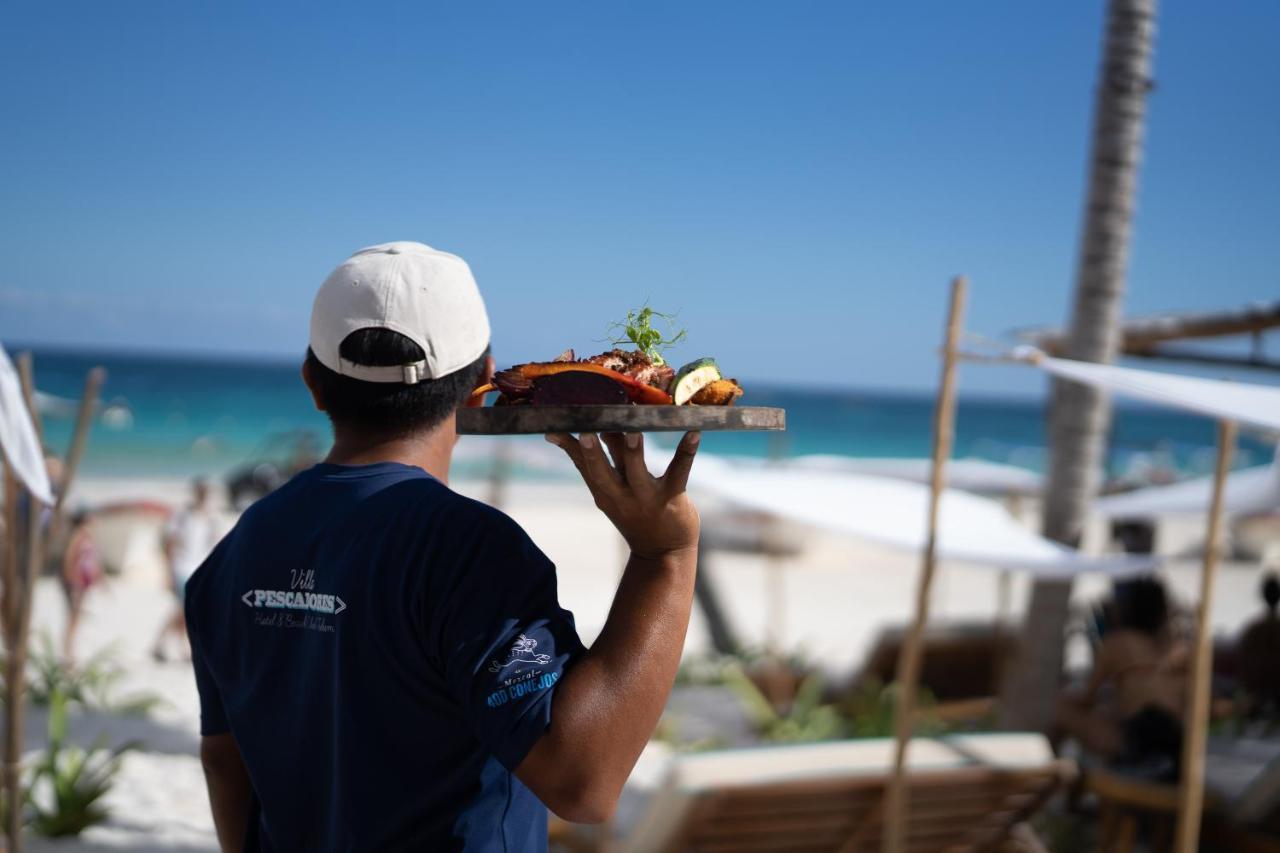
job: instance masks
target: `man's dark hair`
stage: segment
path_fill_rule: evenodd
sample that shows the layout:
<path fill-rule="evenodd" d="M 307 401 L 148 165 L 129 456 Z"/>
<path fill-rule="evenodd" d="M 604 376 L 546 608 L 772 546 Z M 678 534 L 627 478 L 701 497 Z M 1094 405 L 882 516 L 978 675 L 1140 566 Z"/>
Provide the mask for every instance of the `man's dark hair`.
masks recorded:
<path fill-rule="evenodd" d="M 1152 575 L 1115 584 L 1115 598 L 1119 627 L 1127 628 L 1156 636 L 1167 626 L 1169 618 L 1168 600 L 1164 585 Z"/>
<path fill-rule="evenodd" d="M 371 435 L 397 437 L 434 428 L 465 401 L 482 376 L 488 349 L 473 363 L 443 377 L 423 380 L 415 384 L 368 382 L 341 375 L 321 363 L 309 347 L 306 358 L 327 413 L 334 424 L 354 428 Z M 369 328 L 354 331 L 341 342 L 340 357 L 357 364 L 368 366 L 397 366 L 416 362 L 426 357 L 421 348 L 409 338 L 389 329 Z"/>

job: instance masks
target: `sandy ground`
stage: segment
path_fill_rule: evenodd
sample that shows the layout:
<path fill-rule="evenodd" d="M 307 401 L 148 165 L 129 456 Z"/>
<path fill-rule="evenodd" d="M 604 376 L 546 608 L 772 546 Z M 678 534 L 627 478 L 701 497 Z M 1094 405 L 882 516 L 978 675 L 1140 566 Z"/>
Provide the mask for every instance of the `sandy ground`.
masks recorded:
<path fill-rule="evenodd" d="M 150 646 L 171 604 L 153 560 L 136 543 L 126 573 L 89 598 L 80 643 L 81 656 L 112 644 L 129 675 L 120 691 L 148 690 L 163 696 L 166 703 L 143 719 L 78 715 L 73 721 L 76 735 L 85 742 L 104 731 L 113 741 L 139 737 L 145 746 L 126 757 L 120 778 L 106 801 L 112 818 L 73 841 L 31 840 L 31 850 L 216 850 L 197 753 L 198 702 L 189 669 L 180 663 L 156 664 L 149 655 Z M 918 563 L 917 556 L 878 549 L 847 540 L 820 535 L 807 537 L 800 555 L 775 561 L 753 555 L 716 553 L 706 566 L 718 585 L 731 618 L 747 643 L 800 651 L 834 675 L 851 676 L 880 630 L 909 618 Z M 504 505 L 558 565 L 562 603 L 574 612 L 584 641 L 591 642 L 603 625 L 625 554 L 621 540 L 578 484 L 515 483 L 507 486 Z M 1012 577 L 1002 594 L 1000 574 L 981 567 L 949 565 L 942 568 L 935 587 L 934 622 L 1018 619 L 1030 585 L 1024 578 Z M 1259 567 L 1230 563 L 1221 574 L 1212 612 L 1216 632 L 1234 632 L 1255 613 Z M 95 505 L 104 501 L 147 498 L 175 504 L 184 498 L 182 481 L 84 481 L 77 488 L 72 501 Z M 46 579 L 37 590 L 34 630 L 60 636 L 63 600 L 57 587 Z M 1198 587 L 1198 565 L 1184 560 L 1165 570 L 1172 588 L 1183 602 L 1194 601 Z M 708 649 L 705 627 L 695 609 L 685 655 L 695 655 Z M 1106 592 L 1107 579 L 1087 576 L 1077 581 L 1076 598 L 1089 599 Z M 36 750 L 43 742 L 43 715 L 32 712 L 27 747 Z M 458 490 L 484 499 L 488 488 L 485 483 L 458 483 Z"/>

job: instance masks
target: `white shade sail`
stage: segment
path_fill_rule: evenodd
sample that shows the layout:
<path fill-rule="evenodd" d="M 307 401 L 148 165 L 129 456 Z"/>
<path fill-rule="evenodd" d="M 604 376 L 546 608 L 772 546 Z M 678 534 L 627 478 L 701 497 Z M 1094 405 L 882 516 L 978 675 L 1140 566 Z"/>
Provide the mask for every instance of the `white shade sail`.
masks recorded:
<path fill-rule="evenodd" d="M 992 495 L 1015 494 L 1026 495 L 1039 494 L 1043 479 L 1041 475 L 1025 468 L 974 458 L 962 458 L 949 461 L 947 467 L 947 486 L 965 491 Z M 932 462 L 926 458 L 872 458 L 852 457 L 824 454 L 812 454 L 786 461 L 788 466 L 812 470 L 837 470 L 913 481 L 926 484 L 930 481 Z"/>
<path fill-rule="evenodd" d="M 15 476 L 35 499 L 47 505 L 52 505 L 54 501 L 44 461 L 42 449 L 23 395 L 19 378 L 13 364 L 2 346 L 0 346 L 0 450 Z"/>
<path fill-rule="evenodd" d="M 1129 492 L 1102 497 L 1093 503 L 1092 511 L 1109 518 L 1148 518 L 1166 514 L 1203 513 L 1209 508 L 1213 482 L 1213 477 L 1201 477 L 1174 484 L 1144 488 Z M 1272 465 L 1255 467 L 1228 474 L 1224 486 L 1224 509 L 1228 514 L 1245 515 L 1264 513 L 1280 510 L 1280 456 Z"/>
<path fill-rule="evenodd" d="M 1023 349 L 1019 354 L 1033 364 L 1056 376 L 1113 391 L 1130 397 L 1263 429 L 1280 430 L 1280 387 L 1202 378 L 1043 356 L 1036 351 Z"/>
<path fill-rule="evenodd" d="M 919 552 L 925 542 L 928 487 L 915 482 L 833 470 L 808 470 L 782 467 L 737 465 L 701 454 L 693 468 L 690 485 L 695 490 L 715 495 L 733 505 L 894 548 Z M 1020 524 L 998 502 L 949 488 L 944 492 L 940 509 L 938 551 L 940 558 L 996 568 L 1025 570 L 1041 576 L 1069 576 L 1088 571 L 1124 575 L 1150 570 L 1158 561 L 1146 555 L 1089 557 L 1037 535 Z"/>

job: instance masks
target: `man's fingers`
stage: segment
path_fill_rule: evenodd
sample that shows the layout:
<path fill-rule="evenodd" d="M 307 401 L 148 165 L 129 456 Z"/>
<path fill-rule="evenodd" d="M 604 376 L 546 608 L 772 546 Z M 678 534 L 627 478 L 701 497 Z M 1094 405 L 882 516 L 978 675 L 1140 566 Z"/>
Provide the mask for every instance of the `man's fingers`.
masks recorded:
<path fill-rule="evenodd" d="M 673 495 L 683 493 L 687 486 L 687 482 L 700 440 L 700 432 L 688 432 L 682 439 L 678 445 L 674 455 L 662 479 L 668 493 Z"/>
<path fill-rule="evenodd" d="M 608 461 L 599 438 L 594 433 L 584 433 L 579 438 L 578 443 L 583 462 L 584 477 L 588 478 L 588 483 L 597 494 L 615 491 L 621 486 L 621 476 Z"/>
<path fill-rule="evenodd" d="M 622 451 L 623 467 L 628 483 L 634 488 L 641 488 L 650 487 L 653 482 L 653 478 L 647 468 L 644 457 L 644 442 L 642 433 L 627 433 L 624 438 Z"/>
<path fill-rule="evenodd" d="M 622 474 L 624 481 L 626 478 L 623 459 L 624 436 L 620 433 L 603 433 L 599 436 L 608 449 L 613 466 Z"/>
<path fill-rule="evenodd" d="M 552 433 L 545 436 L 546 440 L 564 450 L 581 474 L 586 475 L 583 464 L 581 449 L 578 443 L 571 435 L 563 433 Z"/>

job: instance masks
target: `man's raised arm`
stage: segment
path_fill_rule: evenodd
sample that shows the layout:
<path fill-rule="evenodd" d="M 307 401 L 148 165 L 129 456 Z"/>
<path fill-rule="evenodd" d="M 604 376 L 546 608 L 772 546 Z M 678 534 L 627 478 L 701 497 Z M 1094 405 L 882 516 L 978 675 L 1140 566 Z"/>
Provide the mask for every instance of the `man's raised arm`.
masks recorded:
<path fill-rule="evenodd" d="M 613 464 L 596 436 L 548 435 L 547 439 L 564 449 L 577 467 L 599 507 L 620 531 L 632 551 L 605 625 L 596 642 L 570 670 L 555 691 L 551 725 L 514 772 L 555 813 L 567 820 L 586 823 L 602 822 L 612 815 L 622 788 L 662 713 L 678 668 L 693 600 L 699 525 L 698 514 L 685 492 L 700 435 L 685 434 L 664 476 L 654 478 L 645 465 L 642 435 L 605 434 Z"/>

